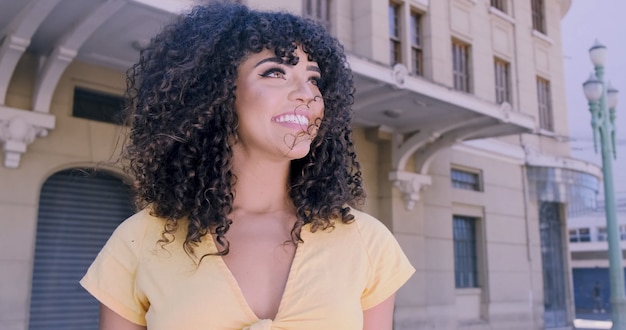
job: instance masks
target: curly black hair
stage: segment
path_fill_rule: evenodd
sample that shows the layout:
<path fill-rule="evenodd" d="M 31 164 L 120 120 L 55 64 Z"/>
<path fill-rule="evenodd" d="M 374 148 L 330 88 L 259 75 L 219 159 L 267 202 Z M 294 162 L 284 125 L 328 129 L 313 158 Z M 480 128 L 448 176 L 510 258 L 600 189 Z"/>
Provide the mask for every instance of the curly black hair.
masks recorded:
<path fill-rule="evenodd" d="M 362 206 L 365 197 L 360 166 L 356 159 L 352 138 L 351 122 L 354 87 L 350 70 L 341 44 L 319 23 L 289 13 L 252 10 L 242 5 L 223 3 L 215 3 L 196 7 L 167 26 L 141 51 L 139 61 L 127 73 L 128 112 L 132 127 L 122 154 L 126 170 L 133 178 L 137 207 L 149 207 L 153 215 L 166 219 L 162 240 L 167 243 L 178 225 L 178 219 L 189 218 L 184 247 L 188 254 L 193 254 L 193 249 L 207 233 L 214 233 L 221 248 L 217 254 L 224 255 L 230 250 L 225 235 L 232 222 L 229 218 L 234 198 L 233 186 L 236 179 L 232 171 L 232 142 L 238 126 L 238 119 L 234 110 L 237 69 L 247 56 L 268 49 L 287 62 L 296 63 L 295 49 L 300 46 L 312 62 L 316 61 L 321 71 L 319 86 L 325 106 L 323 118 L 308 155 L 291 163 L 289 194 L 296 209 L 297 220 L 292 230 L 292 243 L 302 242 L 300 231 L 305 224 L 310 224 L 312 231 L 332 227 L 336 219 L 346 223 L 354 221 L 349 208 Z"/>

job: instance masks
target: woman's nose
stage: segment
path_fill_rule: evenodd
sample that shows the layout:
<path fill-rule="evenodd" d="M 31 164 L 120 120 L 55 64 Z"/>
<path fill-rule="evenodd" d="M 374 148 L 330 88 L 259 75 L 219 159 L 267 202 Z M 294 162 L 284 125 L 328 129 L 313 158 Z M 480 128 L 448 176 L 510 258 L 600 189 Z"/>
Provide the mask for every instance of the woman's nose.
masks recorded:
<path fill-rule="evenodd" d="M 291 97 L 295 100 L 307 104 L 316 100 L 316 97 L 319 97 L 319 92 L 317 92 L 317 88 L 308 81 L 297 81 L 292 91 L 291 92 Z"/>

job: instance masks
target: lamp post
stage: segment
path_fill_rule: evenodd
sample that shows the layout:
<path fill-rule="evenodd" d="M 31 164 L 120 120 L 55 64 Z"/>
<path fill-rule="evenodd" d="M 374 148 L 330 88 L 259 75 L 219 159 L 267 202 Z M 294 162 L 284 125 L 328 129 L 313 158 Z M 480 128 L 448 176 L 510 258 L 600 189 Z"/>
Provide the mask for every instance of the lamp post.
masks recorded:
<path fill-rule="evenodd" d="M 614 330 L 626 330 L 626 300 L 624 278 L 624 272 L 617 220 L 613 179 L 612 158 L 616 157 L 615 146 L 615 111 L 618 91 L 609 84 L 605 86 L 604 77 L 604 66 L 606 51 L 606 47 L 597 41 L 589 50 L 590 57 L 595 69 L 595 71 L 583 85 L 585 95 L 588 100 L 591 114 L 591 124 L 593 131 L 594 148 L 596 152 L 599 143 L 601 148 L 604 189 L 606 221 L 610 275 L 610 288 L 611 316 Z"/>

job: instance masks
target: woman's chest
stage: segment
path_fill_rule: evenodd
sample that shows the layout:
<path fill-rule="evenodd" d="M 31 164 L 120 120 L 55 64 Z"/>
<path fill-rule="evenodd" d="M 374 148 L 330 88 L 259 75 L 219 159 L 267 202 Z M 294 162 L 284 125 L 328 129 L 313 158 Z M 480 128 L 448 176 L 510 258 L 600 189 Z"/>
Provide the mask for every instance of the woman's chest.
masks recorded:
<path fill-rule="evenodd" d="M 218 267 L 224 270 L 223 275 L 229 283 L 233 290 L 233 294 L 241 295 L 247 306 L 251 309 L 252 313 L 261 319 L 275 319 L 291 273 L 291 269 L 299 267 L 300 256 L 296 259 L 296 246 L 290 242 L 275 240 L 271 242 L 262 242 L 232 241 L 230 254 L 214 260 Z"/>
<path fill-rule="evenodd" d="M 368 258 L 357 244 L 328 244 L 326 239 L 319 240 L 309 238 L 293 252 L 290 262 L 277 262 L 282 272 L 271 272 L 266 266 L 274 261 L 265 253 L 261 256 L 248 252 L 249 259 L 244 258 L 238 259 L 237 270 L 219 256 L 207 256 L 197 269 L 176 265 L 160 265 L 156 267 L 144 267 L 137 278 L 151 305 L 147 317 L 149 324 L 158 324 L 157 328 L 214 329 L 240 329 L 263 318 L 254 305 L 265 298 L 262 293 L 272 292 L 275 305 L 273 329 L 309 329 L 313 328 L 336 329 L 359 329 L 362 325 L 362 311 L 360 300 L 369 272 Z M 262 286 L 267 284 L 282 286 L 282 290 L 269 291 Z M 271 276 L 282 277 L 273 284 Z M 289 259 L 288 250 L 282 257 Z M 158 263 L 163 263 L 162 259 L 152 261 Z M 189 324 L 180 325 L 182 319 Z M 251 267 L 245 267 L 246 260 Z M 163 272 L 156 269 L 168 269 Z"/>

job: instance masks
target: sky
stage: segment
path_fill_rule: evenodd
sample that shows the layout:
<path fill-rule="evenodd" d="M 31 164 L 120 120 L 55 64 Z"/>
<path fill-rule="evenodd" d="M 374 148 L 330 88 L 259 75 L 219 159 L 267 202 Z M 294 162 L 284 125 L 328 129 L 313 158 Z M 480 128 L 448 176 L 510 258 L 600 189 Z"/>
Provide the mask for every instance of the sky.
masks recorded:
<path fill-rule="evenodd" d="M 566 93 L 572 151 L 572 157 L 585 160 L 601 166 L 601 155 L 594 152 L 590 122 L 590 115 L 586 99 L 583 92 L 582 85 L 593 71 L 593 66 L 589 58 L 588 50 L 594 43 L 596 39 L 607 47 L 607 52 L 605 66 L 605 79 L 611 82 L 613 86 L 620 91 L 618 104 L 616 110 L 616 127 L 617 159 L 613 164 L 615 191 L 619 199 L 626 199 L 626 19 L 624 15 L 626 11 L 626 0 L 573 0 L 571 8 L 561 22 L 562 34 Z M 602 195 L 603 186 L 599 186 Z"/>

